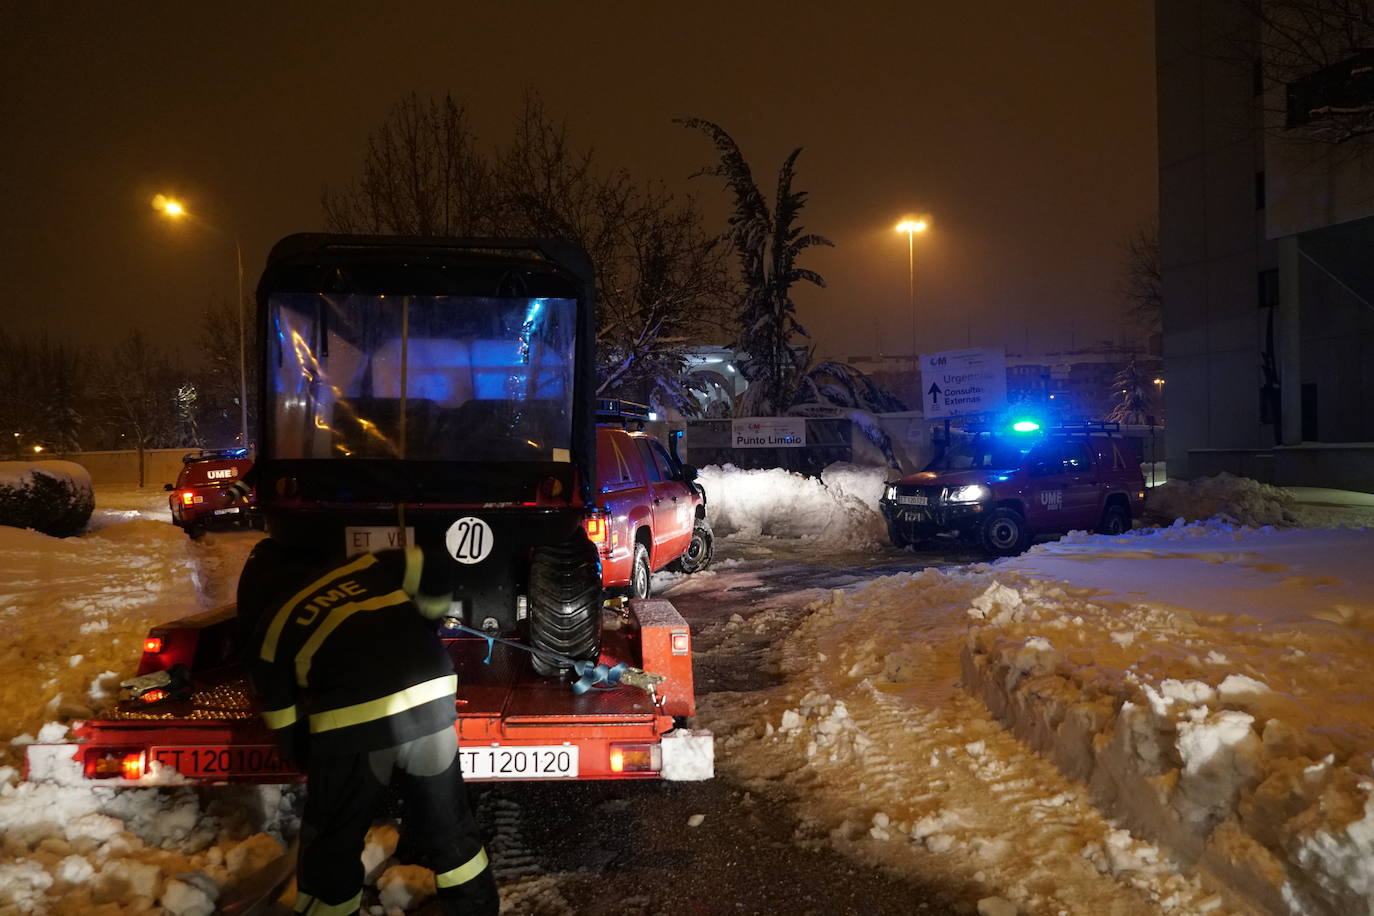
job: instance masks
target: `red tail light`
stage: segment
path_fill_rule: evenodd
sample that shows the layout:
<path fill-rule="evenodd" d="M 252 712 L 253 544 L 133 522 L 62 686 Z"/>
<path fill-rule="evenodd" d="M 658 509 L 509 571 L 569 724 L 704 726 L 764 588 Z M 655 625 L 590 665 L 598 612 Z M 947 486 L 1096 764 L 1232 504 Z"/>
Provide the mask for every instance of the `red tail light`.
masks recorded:
<path fill-rule="evenodd" d="M 644 744 L 640 745 L 613 745 L 610 752 L 609 765 L 612 773 L 633 772 L 655 772 L 661 770 L 661 749 L 658 745 Z"/>
<path fill-rule="evenodd" d="M 159 688 L 155 688 L 140 695 L 138 699 L 145 704 L 152 705 L 166 698 L 168 694 L 166 690 Z"/>
<path fill-rule="evenodd" d="M 162 651 L 163 642 L 161 637 L 147 637 L 144 643 L 144 652 L 148 653 L 157 654 Z"/>
<path fill-rule="evenodd" d="M 589 515 L 584 521 L 584 527 L 588 537 L 595 545 L 602 546 L 607 543 L 609 528 L 608 519 L 603 515 Z"/>
<path fill-rule="evenodd" d="M 142 777 L 144 770 L 144 755 L 142 749 L 132 748 L 97 748 L 87 752 L 83 762 L 84 774 L 89 778 L 109 778 L 120 777 L 130 780 L 137 780 Z"/>

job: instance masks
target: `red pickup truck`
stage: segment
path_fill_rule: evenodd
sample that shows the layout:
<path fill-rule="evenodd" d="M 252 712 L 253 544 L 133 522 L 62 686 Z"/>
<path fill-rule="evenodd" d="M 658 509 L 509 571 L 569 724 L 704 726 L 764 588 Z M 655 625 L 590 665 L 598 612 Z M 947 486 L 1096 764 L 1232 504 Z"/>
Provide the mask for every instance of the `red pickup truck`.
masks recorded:
<path fill-rule="evenodd" d="M 253 466 L 253 460 L 247 456 L 247 448 L 222 450 L 205 450 L 189 453 L 183 457 L 183 467 L 175 484 L 165 484 L 164 489 L 170 493 L 169 506 L 173 522 L 194 539 L 209 529 L 236 526 L 260 527 L 254 494 L 243 495 L 231 485 L 248 474 Z"/>
<path fill-rule="evenodd" d="M 1006 430 L 978 430 L 955 440 L 924 470 L 887 484 L 880 505 L 894 547 L 916 545 L 939 534 L 955 534 L 980 545 L 989 555 L 1008 556 L 1026 550 L 1035 536 L 1087 529 L 1114 535 L 1129 530 L 1143 508 L 1146 490 L 1135 443 L 1120 436 L 1110 423 L 1091 423 L 1042 429 L 1034 423 L 1022 422 Z"/>
<path fill-rule="evenodd" d="M 588 531 L 601 553 L 603 586 L 635 598 L 649 597 L 651 572 L 666 568 L 693 574 L 709 565 L 713 551 L 713 535 L 706 517 L 706 499 L 693 467 L 680 463 L 656 438 L 630 428 L 648 411 L 635 405 L 611 402 L 615 407 L 601 409 L 603 420 L 614 418 L 620 422 L 602 422 L 597 430 L 598 503 L 603 507 L 599 522 L 589 522 L 590 529 L 604 524 L 602 532 Z"/>

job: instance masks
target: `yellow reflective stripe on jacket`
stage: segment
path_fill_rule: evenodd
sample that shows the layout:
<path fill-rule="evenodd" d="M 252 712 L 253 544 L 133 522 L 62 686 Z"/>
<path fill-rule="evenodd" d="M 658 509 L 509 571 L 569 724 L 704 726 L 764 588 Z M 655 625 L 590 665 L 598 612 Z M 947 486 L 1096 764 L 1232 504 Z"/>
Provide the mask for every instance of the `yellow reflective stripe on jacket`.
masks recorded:
<path fill-rule="evenodd" d="M 312 734 L 369 722 L 413 708 L 447 695 L 456 693 L 457 674 L 450 674 L 421 683 L 389 695 L 354 705 L 312 714 L 310 718 L 310 729 Z"/>
<path fill-rule="evenodd" d="M 270 729 L 277 730 L 291 725 L 298 720 L 298 709 L 294 704 L 285 708 L 273 710 L 262 710 L 261 717 Z"/>
<path fill-rule="evenodd" d="M 268 662 L 274 661 L 281 634 L 287 621 L 297 609 L 297 604 L 306 598 L 314 591 L 326 585 L 335 578 L 362 570 L 376 563 L 375 557 L 369 554 L 343 567 L 330 571 L 302 590 L 282 605 L 269 627 L 261 651 L 261 659 Z"/>
<path fill-rule="evenodd" d="M 314 901 L 315 897 L 298 890 L 296 898 L 292 909 L 296 913 L 304 913 L 307 909 Z"/>
<path fill-rule="evenodd" d="M 307 916 L 350 916 L 360 909 L 361 901 L 361 890 L 347 901 L 337 904 L 327 904 L 314 897 L 303 912 Z"/>
<path fill-rule="evenodd" d="M 438 888 L 452 887 L 466 883 L 476 877 L 487 867 L 489 860 L 486 850 L 482 848 L 469 860 L 463 864 L 451 870 L 435 875 L 435 881 Z"/>
<path fill-rule="evenodd" d="M 401 590 L 394 590 L 386 594 L 364 601 L 340 605 L 328 611 L 326 620 L 317 627 L 298 652 L 294 660 L 297 684 L 302 687 L 307 686 L 309 670 L 315 654 L 328 636 L 349 617 L 356 613 L 394 606 L 408 602 L 408 597 Z"/>
<path fill-rule="evenodd" d="M 413 597 L 417 594 L 421 578 L 423 563 L 423 552 L 417 547 L 408 547 L 405 551 L 405 570 L 402 588 L 407 595 Z"/>

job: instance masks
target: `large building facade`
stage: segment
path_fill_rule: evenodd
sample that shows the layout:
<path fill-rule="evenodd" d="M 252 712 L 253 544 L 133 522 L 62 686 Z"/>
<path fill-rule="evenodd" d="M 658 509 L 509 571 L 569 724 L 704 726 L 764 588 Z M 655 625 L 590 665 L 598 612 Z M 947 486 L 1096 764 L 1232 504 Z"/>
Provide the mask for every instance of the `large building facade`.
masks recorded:
<path fill-rule="evenodd" d="M 1331 486 L 1374 491 L 1374 171 L 1374 135 L 1334 142 L 1362 105 L 1374 113 L 1374 81 L 1356 49 L 1345 52 L 1321 35 L 1312 35 L 1314 58 L 1331 61 L 1302 74 L 1297 57 L 1263 20 L 1283 16 L 1292 4 L 1265 2 L 1262 16 L 1245 3 L 1210 0 L 1157 0 L 1156 12 L 1160 190 L 1160 250 L 1169 473 L 1186 478 L 1225 471 L 1285 485 Z"/>

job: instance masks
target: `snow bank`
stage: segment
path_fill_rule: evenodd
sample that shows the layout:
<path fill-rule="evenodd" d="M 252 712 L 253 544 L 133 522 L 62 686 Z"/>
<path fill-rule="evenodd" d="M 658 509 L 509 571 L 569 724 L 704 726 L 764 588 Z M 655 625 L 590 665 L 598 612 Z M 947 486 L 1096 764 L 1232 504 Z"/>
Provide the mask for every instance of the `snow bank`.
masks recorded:
<path fill-rule="evenodd" d="M 1308 488 L 1284 488 L 1263 484 L 1248 478 L 1235 477 L 1224 472 L 1215 476 L 1188 481 L 1170 480 L 1150 490 L 1146 510 L 1146 519 L 1165 526 L 1178 518 L 1188 522 L 1208 520 L 1252 527 L 1276 526 L 1313 528 L 1349 526 L 1374 526 L 1374 506 L 1369 505 L 1370 495 Z"/>
<path fill-rule="evenodd" d="M 959 889 L 960 900 L 979 900 L 983 911 L 1091 915 L 1120 912 L 1195 914 L 1211 911 L 1220 901 L 1191 878 L 1180 875 L 1161 849 L 1106 822 L 1079 789 L 1003 730 L 976 700 L 959 689 L 959 653 L 967 632 L 967 607 L 992 583 L 994 567 L 977 567 L 885 576 L 850 591 L 835 590 L 789 619 L 786 608 L 770 605 L 746 618 L 740 615 L 699 637 L 698 645 L 715 643 L 710 656 L 713 667 L 734 652 L 749 658 L 761 635 L 793 630 L 763 665 L 782 679 L 773 690 L 706 694 L 699 698 L 699 718 L 717 734 L 717 771 L 753 790 L 775 791 L 780 782 L 805 799 L 796 836 L 803 844 L 826 844 L 842 854 L 918 876 L 924 885 Z M 1123 909 L 1123 883 L 1140 894 L 1134 909 Z"/>
<path fill-rule="evenodd" d="M 70 722 L 89 717 L 111 699 L 115 683 L 134 669 L 148 626 L 202 611 L 229 598 L 244 558 L 260 534 L 235 531 L 194 543 L 167 521 L 166 495 L 160 491 L 98 488 L 92 524 L 82 536 L 58 539 L 30 530 L 0 527 L 0 614 L 6 631 L 0 654 L 0 846 L 0 913 L 139 912 L 159 907 L 168 913 L 210 913 L 220 889 L 281 846 L 281 836 L 295 831 L 296 790 L 250 787 L 194 790 L 182 788 L 118 791 L 105 787 L 20 783 L 22 756 L 29 743 L 63 741 Z"/>
<path fill-rule="evenodd" d="M 963 681 L 1013 732 L 1087 786 L 1103 809 L 1264 913 L 1374 912 L 1374 673 L 1368 664 L 1374 621 L 1374 578 L 1365 570 L 1374 550 L 1374 531 L 1253 531 L 1213 524 L 1116 539 L 1082 537 L 1046 546 L 995 568 L 997 576 L 969 605 L 970 628 L 962 657 Z"/>
<path fill-rule="evenodd" d="M 876 506 L 887 473 L 885 469 L 837 463 L 826 468 L 820 480 L 780 469 L 742 470 L 732 465 L 702 467 L 699 480 L 708 495 L 707 515 L 717 536 L 737 534 L 783 538 L 807 538 L 823 543 L 842 543 L 851 547 L 880 542 L 885 538 L 885 526 Z"/>

